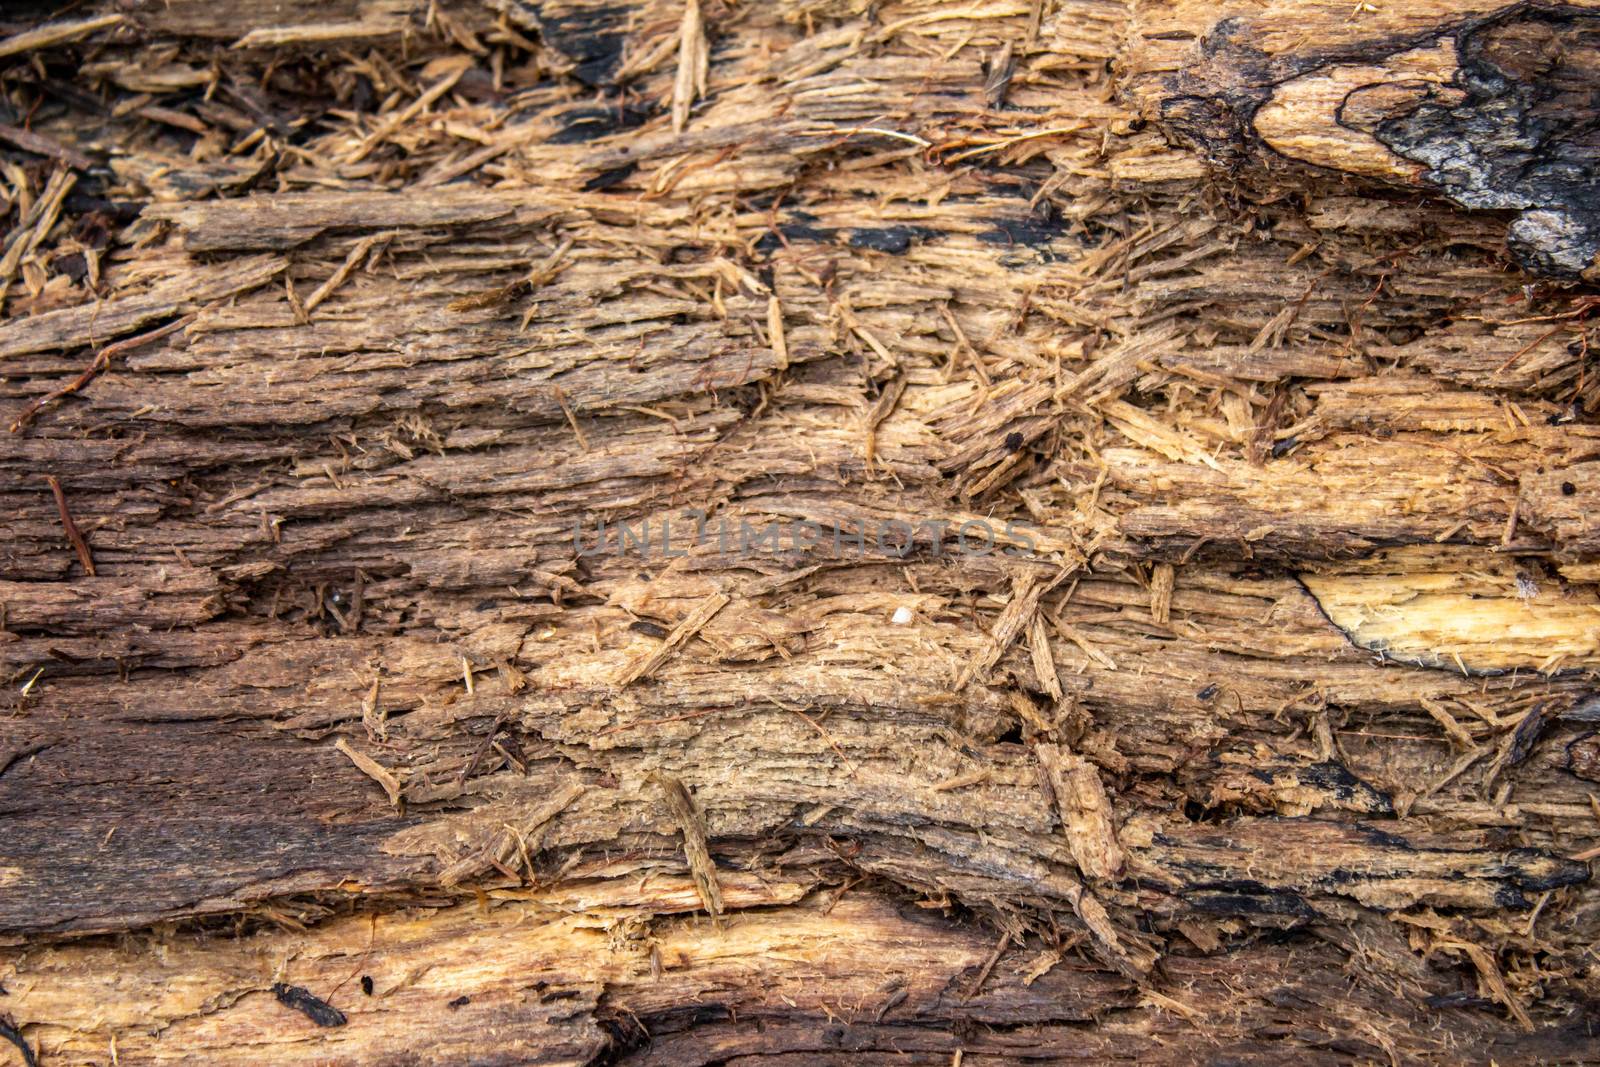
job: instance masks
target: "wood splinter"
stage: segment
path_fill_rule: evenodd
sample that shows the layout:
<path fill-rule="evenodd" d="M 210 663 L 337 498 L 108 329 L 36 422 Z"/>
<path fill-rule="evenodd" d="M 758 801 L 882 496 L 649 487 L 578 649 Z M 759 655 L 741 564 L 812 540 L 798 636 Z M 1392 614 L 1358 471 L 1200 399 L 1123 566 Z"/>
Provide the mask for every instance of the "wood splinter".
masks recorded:
<path fill-rule="evenodd" d="M 777 370 L 786 370 L 789 366 L 789 352 L 784 324 L 782 305 L 777 294 L 768 297 L 767 320 L 769 339 Z"/>
<path fill-rule="evenodd" d="M 877 432 L 880 424 L 889 417 L 908 384 L 904 376 L 897 375 L 883 386 L 879 396 L 866 413 L 863 420 L 865 432 L 865 460 L 870 465 L 876 461 Z"/>
<path fill-rule="evenodd" d="M 19 433 L 29 425 L 41 410 L 53 402 L 80 391 L 108 368 L 115 356 L 182 330 L 195 321 L 196 315 L 189 314 L 148 332 L 116 342 L 101 349 L 89 366 L 69 383 L 30 402 L 8 428 L 12 434 Z"/>
<path fill-rule="evenodd" d="M 731 599 L 728 595 L 718 592 L 706 598 L 671 632 L 657 649 L 625 669 L 616 681 L 617 688 L 625 688 L 632 683 L 651 674 L 665 662 L 673 650 L 699 632 Z"/>
<path fill-rule="evenodd" d="M 477 850 L 445 867 L 437 877 L 441 886 L 450 887 L 495 868 L 503 868 L 513 857 L 537 852 L 545 826 L 587 790 L 581 783 L 569 782 L 536 808 L 523 822 L 520 830 L 506 824 L 498 830 L 488 846 Z"/>
<path fill-rule="evenodd" d="M 708 847 L 704 820 L 687 789 L 680 779 L 654 773 L 648 778 L 660 787 L 683 836 L 685 853 L 692 877 L 705 908 L 714 917 L 724 912 L 724 903 Z"/>
<path fill-rule="evenodd" d="M 47 481 L 54 496 L 65 532 L 76 553 L 81 564 L 89 576 L 96 576 L 96 568 L 88 545 L 71 514 L 61 484 L 55 476 L 47 476 Z"/>
<path fill-rule="evenodd" d="M 1111 806 L 1096 768 L 1087 760 L 1055 744 L 1041 743 L 1035 746 L 1036 756 L 1049 782 L 1074 860 L 1085 876 L 1092 880 L 1113 881 L 1121 877 L 1126 861 L 1111 819 Z"/>
<path fill-rule="evenodd" d="M 397 811 L 403 808 L 404 799 L 402 786 L 397 777 L 375 760 L 351 747 L 344 739 L 340 738 L 335 743 L 335 747 L 348 758 L 359 769 L 380 785 Z"/>

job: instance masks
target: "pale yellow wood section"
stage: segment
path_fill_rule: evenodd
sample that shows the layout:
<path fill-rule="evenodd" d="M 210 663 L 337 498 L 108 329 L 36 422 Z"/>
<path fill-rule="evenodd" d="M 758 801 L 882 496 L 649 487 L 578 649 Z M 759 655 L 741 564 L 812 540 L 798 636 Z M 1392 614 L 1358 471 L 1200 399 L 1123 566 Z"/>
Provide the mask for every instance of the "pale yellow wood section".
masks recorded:
<path fill-rule="evenodd" d="M 1480 550 L 1413 548 L 1387 552 L 1344 569 L 1301 576 L 1327 616 L 1359 645 L 1395 658 L 1436 666 L 1483 670 L 1533 669 L 1546 672 L 1600 666 L 1600 601 L 1592 588 L 1570 584 L 1518 566 L 1514 558 Z"/>

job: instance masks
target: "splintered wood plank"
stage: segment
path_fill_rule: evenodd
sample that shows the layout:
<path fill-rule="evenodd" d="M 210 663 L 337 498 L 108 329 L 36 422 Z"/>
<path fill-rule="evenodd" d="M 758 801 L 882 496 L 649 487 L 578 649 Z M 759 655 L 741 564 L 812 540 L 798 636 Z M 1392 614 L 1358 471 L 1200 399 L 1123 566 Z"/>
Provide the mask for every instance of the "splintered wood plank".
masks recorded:
<path fill-rule="evenodd" d="M 844 1042 L 852 1055 L 907 1055 L 907 1046 L 946 1062 L 956 1053 L 998 1059 L 1133 1055 L 1147 1062 L 1184 1063 L 1198 1031 L 1248 1057 L 1292 1047 L 1314 1062 L 1338 1062 L 1305 1037 L 1274 1034 L 1285 995 L 1368 1027 L 1352 1046 L 1435 1058 L 1464 1042 L 1485 1041 L 1501 1060 L 1564 1048 L 1562 1031 L 1492 1038 L 1473 1016 L 1457 1014 L 1450 1024 L 1413 1029 L 1395 996 L 1334 978 L 1337 949 L 1312 944 L 1295 961 L 1259 947 L 1233 955 L 1174 957 L 1169 963 L 1183 999 L 1143 996 L 1135 984 L 1030 944 L 1002 953 L 975 994 L 959 994 L 991 957 L 992 940 L 975 930 L 943 931 L 934 918 L 906 912 L 867 890 L 856 890 L 833 904 L 810 902 L 738 913 L 719 927 L 691 918 L 661 918 L 651 926 L 630 925 L 630 919 L 696 896 L 688 879 L 654 879 L 644 893 L 611 883 L 578 899 L 555 891 L 426 913 L 336 919 L 309 932 L 263 932 L 213 948 L 182 942 L 120 948 L 66 946 L 39 950 L 1 970 L 14 1008 L 32 1018 L 61 1018 L 74 1004 L 96 1002 L 104 1007 L 91 1028 L 32 1026 L 43 1059 L 103 1059 L 114 1042 L 123 1062 L 170 1063 L 197 1053 L 268 1064 L 315 1049 L 331 1062 L 470 1055 L 492 1063 L 586 1063 L 608 1044 L 607 1032 L 589 1013 L 601 1010 L 607 1026 L 647 1026 L 653 1061 L 698 1064 L 708 1055 L 818 1057 Z M 281 975 L 345 1016 L 346 1024 L 325 1028 L 274 998 L 270 987 Z M 753 884 L 734 899 L 746 910 L 790 899 L 782 888 L 762 894 Z M 1095 1007 L 1115 1006 L 1125 1020 L 1119 1034 L 1091 1026 Z M 682 1019 L 680 996 L 721 1007 L 695 1024 Z M 832 1013 L 835 1037 L 802 1021 Z M 1018 1033 L 1015 1022 L 1050 1016 Z M 963 1033 L 960 1018 L 980 1024 Z"/>
<path fill-rule="evenodd" d="M 1593 1061 L 1596 715 L 1600 375 L 1592 361 L 1594 4 L 1250 2 L 561 2 L 95 3 L 57 21 L 2 13 L 0 171 L 0 843 L 0 1043 L 68 1062 L 579 1063 L 1458 1062 L 1464 1048 L 1500 1063 Z"/>

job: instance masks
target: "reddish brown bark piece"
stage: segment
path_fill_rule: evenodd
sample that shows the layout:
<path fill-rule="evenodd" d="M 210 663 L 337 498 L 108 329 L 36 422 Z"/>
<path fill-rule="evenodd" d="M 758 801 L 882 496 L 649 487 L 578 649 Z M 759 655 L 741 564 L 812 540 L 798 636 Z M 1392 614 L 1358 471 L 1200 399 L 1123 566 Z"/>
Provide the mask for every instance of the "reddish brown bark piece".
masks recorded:
<path fill-rule="evenodd" d="M 58 479 L 53 476 L 47 476 L 47 482 L 53 494 L 64 531 L 85 573 L 91 577 L 96 575 L 94 561 L 89 547 L 71 514 L 64 491 Z"/>

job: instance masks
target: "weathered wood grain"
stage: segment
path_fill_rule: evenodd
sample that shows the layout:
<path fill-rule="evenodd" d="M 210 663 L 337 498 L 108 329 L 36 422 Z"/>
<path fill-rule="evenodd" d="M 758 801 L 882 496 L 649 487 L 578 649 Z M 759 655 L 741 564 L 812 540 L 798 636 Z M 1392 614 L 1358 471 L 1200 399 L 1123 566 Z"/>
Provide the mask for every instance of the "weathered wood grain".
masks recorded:
<path fill-rule="evenodd" d="M 8 13 L 0 107 L 35 138 L 0 156 L 0 425 L 19 424 L 0 449 L 0 1018 L 46 1062 L 925 1063 L 1590 1061 L 1597 1015 L 1594 746 L 1600 626 L 1592 270 L 1592 4 L 1050 3 L 365 3 L 90 5 L 63 28 Z M 86 574 L 51 478 L 95 564 Z"/>

